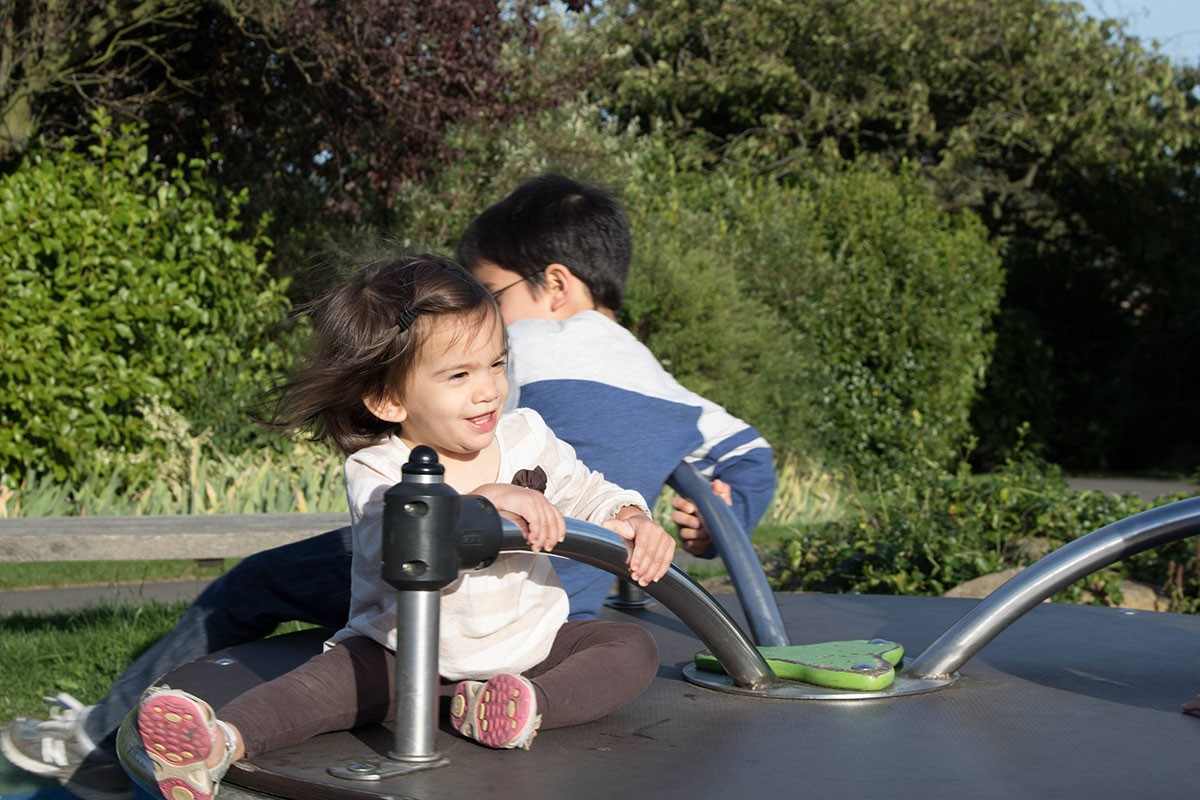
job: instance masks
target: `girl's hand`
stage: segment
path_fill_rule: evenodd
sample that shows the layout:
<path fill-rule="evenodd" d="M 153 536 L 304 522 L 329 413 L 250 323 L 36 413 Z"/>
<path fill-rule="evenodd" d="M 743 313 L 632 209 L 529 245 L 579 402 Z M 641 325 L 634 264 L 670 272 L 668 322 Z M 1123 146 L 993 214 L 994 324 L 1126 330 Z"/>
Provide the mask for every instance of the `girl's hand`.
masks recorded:
<path fill-rule="evenodd" d="M 676 524 L 682 546 L 689 553 L 695 556 L 702 556 L 712 546 L 712 539 L 699 512 L 695 503 L 687 498 L 677 497 L 672 499 L 673 508 L 672 521 Z M 732 492 L 729 484 L 717 479 L 712 482 L 712 492 L 728 505 L 732 505 Z"/>
<path fill-rule="evenodd" d="M 550 551 L 565 538 L 566 528 L 562 513 L 538 491 L 505 483 L 494 483 L 479 487 L 471 493 L 486 497 L 503 516 L 515 522 L 522 531 L 525 539 L 533 552 Z"/>
<path fill-rule="evenodd" d="M 635 507 L 631 506 L 621 510 L 616 518 L 603 523 L 603 527 L 613 531 L 625 541 L 629 554 L 627 562 L 632 580 L 643 587 L 665 575 L 672 562 L 675 548 L 675 541 L 664 529 Z"/>

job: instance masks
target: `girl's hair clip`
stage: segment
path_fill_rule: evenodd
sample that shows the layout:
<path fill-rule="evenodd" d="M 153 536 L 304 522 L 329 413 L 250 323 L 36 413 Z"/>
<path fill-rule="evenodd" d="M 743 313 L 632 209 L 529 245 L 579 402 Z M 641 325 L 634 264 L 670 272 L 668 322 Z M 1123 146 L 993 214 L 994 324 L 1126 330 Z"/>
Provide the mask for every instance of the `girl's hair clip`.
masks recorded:
<path fill-rule="evenodd" d="M 416 308 L 408 307 L 401 311 L 396 320 L 396 324 L 400 332 L 404 332 L 409 329 L 417 317 L 419 312 Z"/>

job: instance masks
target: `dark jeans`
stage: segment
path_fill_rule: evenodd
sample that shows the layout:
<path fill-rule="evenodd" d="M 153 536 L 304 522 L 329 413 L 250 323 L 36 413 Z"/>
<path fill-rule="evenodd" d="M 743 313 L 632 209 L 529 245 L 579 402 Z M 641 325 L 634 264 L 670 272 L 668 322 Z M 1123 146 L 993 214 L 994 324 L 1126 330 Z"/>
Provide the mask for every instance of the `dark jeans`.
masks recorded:
<path fill-rule="evenodd" d="M 84 723 L 89 736 L 115 757 L 115 733 L 129 711 L 137 705 L 145 689 L 164 674 L 215 651 L 266 637 L 282 622 L 301 621 L 341 629 L 348 619 L 350 601 L 351 527 L 347 527 L 252 555 L 211 584 L 187 610 L 173 630 L 126 669 Z"/>
<path fill-rule="evenodd" d="M 395 654 L 370 639 L 356 636 L 314 657 L 287 674 L 249 690 L 217 710 L 217 717 L 238 727 L 248 757 L 298 743 L 322 733 L 381 722 L 391 717 L 395 702 Z M 637 698 L 649 686 L 658 669 L 658 651 L 654 638 L 644 629 L 634 623 L 591 621 L 564 623 L 546 659 L 523 674 L 533 682 L 543 731 L 598 720 Z M 453 693 L 454 683 L 445 682 L 440 690 L 443 698 Z"/>
<path fill-rule="evenodd" d="M 602 611 L 608 598 L 613 593 L 615 577 L 612 573 L 590 565 L 564 558 L 553 558 L 552 562 L 560 581 L 570 600 L 570 610 L 568 620 L 573 621 L 583 621 L 596 619 Z"/>

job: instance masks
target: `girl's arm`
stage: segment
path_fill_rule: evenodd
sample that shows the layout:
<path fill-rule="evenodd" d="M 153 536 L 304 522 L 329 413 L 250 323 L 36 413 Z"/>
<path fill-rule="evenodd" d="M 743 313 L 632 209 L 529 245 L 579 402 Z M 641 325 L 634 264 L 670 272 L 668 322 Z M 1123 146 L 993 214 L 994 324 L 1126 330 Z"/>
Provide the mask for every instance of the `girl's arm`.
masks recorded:
<path fill-rule="evenodd" d="M 675 546 L 673 538 L 650 518 L 650 513 L 640 493 L 626 490 L 606 480 L 603 475 L 590 469 L 578 459 L 573 448 L 557 438 L 536 412 L 521 408 L 517 412 L 525 422 L 524 430 L 513 432 L 512 462 L 523 469 L 542 468 L 546 475 L 545 498 L 560 514 L 599 524 L 613 531 L 625 541 L 629 554 L 627 559 L 632 579 L 644 586 L 662 577 L 670 566 Z M 541 540 L 546 550 L 561 541 L 565 530 L 554 529 L 556 539 L 545 534 Z"/>

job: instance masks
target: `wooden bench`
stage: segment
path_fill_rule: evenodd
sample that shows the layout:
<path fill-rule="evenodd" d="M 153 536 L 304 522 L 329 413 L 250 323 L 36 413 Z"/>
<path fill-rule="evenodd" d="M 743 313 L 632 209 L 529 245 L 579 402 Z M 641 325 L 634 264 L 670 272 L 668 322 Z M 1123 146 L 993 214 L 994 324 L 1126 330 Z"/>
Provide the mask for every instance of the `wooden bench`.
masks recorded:
<path fill-rule="evenodd" d="M 348 513 L 328 513 L 52 517 L 0 519 L 0 562 L 150 560 L 171 559 L 200 561 L 244 557 L 256 552 L 303 539 L 350 525 Z"/>

